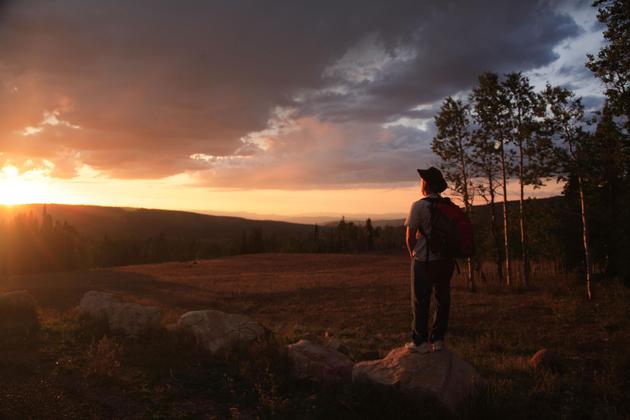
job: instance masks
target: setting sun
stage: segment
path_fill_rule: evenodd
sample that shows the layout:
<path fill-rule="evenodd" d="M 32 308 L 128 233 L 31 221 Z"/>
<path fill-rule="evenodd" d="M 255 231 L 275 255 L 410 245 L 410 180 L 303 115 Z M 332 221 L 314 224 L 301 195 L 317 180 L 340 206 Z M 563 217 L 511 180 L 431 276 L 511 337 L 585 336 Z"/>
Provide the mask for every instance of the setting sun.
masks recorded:
<path fill-rule="evenodd" d="M 58 201 L 59 197 L 54 201 L 49 187 L 47 178 L 36 170 L 27 171 L 22 174 L 14 165 L 5 165 L 0 171 L 0 204 L 6 205 L 23 204 L 41 202 Z"/>

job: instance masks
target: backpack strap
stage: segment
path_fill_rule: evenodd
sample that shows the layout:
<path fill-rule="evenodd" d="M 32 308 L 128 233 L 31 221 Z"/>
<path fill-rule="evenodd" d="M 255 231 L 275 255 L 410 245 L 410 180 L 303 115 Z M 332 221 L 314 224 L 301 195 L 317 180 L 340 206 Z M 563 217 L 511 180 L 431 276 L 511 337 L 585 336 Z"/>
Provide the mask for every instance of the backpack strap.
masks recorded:
<path fill-rule="evenodd" d="M 430 244 L 430 237 L 420 227 L 421 234 L 425 237 L 426 245 L 426 255 L 425 259 L 426 269 L 428 275 L 429 262 Z M 429 213 L 430 211 L 429 225 L 432 225 L 433 221 L 434 213 L 434 206 L 437 199 L 432 197 L 425 197 L 421 200 L 426 200 L 429 204 Z"/>

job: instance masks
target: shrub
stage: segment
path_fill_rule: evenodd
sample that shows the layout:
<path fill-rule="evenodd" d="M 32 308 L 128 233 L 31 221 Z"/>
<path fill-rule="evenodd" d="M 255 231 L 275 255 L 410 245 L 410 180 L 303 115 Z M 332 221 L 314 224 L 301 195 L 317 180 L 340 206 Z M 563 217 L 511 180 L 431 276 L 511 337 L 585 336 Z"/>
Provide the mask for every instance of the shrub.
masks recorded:
<path fill-rule="evenodd" d="M 105 376 L 110 377 L 115 376 L 121 366 L 120 360 L 123 353 L 123 345 L 114 338 L 104 336 L 89 346 L 85 353 L 86 361 L 84 372 L 85 376 Z"/>

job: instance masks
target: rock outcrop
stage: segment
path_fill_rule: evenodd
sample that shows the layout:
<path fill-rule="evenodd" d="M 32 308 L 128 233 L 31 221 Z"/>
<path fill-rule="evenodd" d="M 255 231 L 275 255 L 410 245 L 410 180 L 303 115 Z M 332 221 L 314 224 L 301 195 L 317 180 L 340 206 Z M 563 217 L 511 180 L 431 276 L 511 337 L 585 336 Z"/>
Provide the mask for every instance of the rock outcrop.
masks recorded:
<path fill-rule="evenodd" d="M 415 400 L 434 397 L 442 403 L 450 411 L 455 412 L 457 406 L 464 402 L 482 382 L 481 378 L 473 367 L 452 351 L 446 350 L 425 354 L 413 353 L 403 347 L 394 349 L 382 359 L 378 360 L 361 362 L 354 365 L 352 375 L 353 383 L 360 384 L 369 384 L 394 389 Z"/>
<path fill-rule="evenodd" d="M 329 346 L 320 345 L 303 339 L 293 344 L 290 344 L 287 348 L 289 358 L 291 362 L 293 374 L 296 378 L 304 380 L 309 380 L 320 383 L 329 383 L 350 382 L 352 377 L 353 362 L 349 357 Z"/>
<path fill-rule="evenodd" d="M 40 326 L 35 299 L 27 290 L 18 290 L 0 294 L 0 333 L 5 334 L 28 334 L 38 330 Z"/>
<path fill-rule="evenodd" d="M 79 314 L 88 316 L 106 321 L 110 329 L 133 337 L 146 334 L 161 328 L 162 314 L 160 308 L 154 306 L 142 305 L 135 303 L 123 302 L 114 295 L 110 293 L 97 291 L 88 291 L 83 297 L 79 305 Z"/>
<path fill-rule="evenodd" d="M 179 332 L 191 334 L 196 340 L 198 344 L 211 353 L 215 353 L 232 350 L 237 345 L 250 343 L 265 336 L 266 332 L 265 328 L 247 316 L 238 314 L 230 314 L 215 310 L 199 310 L 187 312 L 180 317 L 174 330 Z"/>

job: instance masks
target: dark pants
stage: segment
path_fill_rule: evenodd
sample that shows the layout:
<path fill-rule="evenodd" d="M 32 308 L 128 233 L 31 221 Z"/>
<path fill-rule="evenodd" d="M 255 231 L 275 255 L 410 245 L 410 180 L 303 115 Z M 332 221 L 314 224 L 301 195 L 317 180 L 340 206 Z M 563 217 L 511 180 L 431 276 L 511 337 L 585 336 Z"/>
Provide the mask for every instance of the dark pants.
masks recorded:
<path fill-rule="evenodd" d="M 454 260 L 450 259 L 432 261 L 428 262 L 428 272 L 426 262 L 422 262 L 412 259 L 411 270 L 411 298 L 413 319 L 412 324 L 412 339 L 417 345 L 429 340 L 433 342 L 444 339 L 448 325 L 450 306 L 450 282 L 454 267 Z M 430 335 L 427 326 L 432 289 L 435 289 L 436 305 L 436 312 Z"/>

